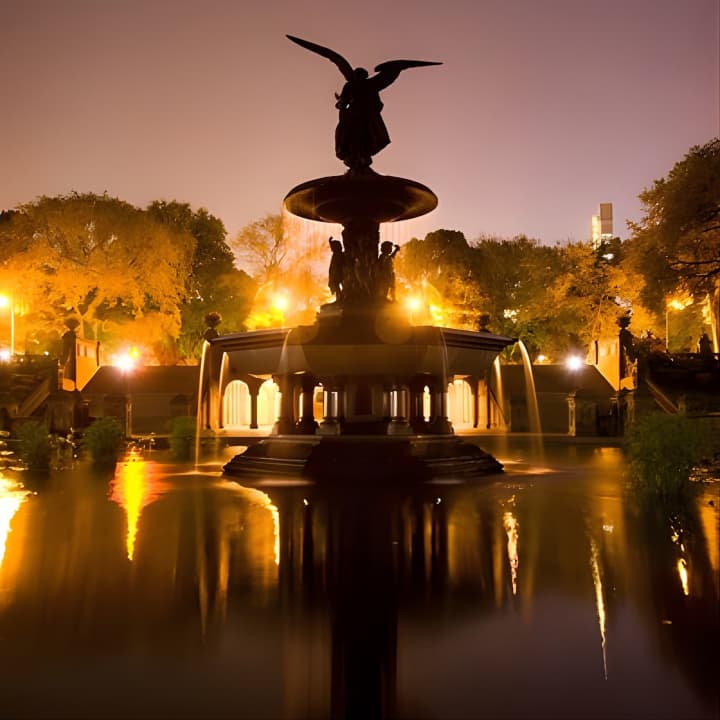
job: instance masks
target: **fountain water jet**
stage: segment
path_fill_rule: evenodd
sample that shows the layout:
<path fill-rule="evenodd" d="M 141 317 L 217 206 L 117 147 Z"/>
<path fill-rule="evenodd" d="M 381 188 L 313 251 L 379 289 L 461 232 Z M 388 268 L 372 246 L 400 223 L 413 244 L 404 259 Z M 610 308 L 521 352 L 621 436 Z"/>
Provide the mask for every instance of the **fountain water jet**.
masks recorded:
<path fill-rule="evenodd" d="M 540 435 L 542 434 L 542 428 L 531 360 L 526 347 L 522 340 L 518 340 L 517 343 L 522 359 L 526 393 L 526 398 L 528 414 L 528 424 L 530 432 Z"/>

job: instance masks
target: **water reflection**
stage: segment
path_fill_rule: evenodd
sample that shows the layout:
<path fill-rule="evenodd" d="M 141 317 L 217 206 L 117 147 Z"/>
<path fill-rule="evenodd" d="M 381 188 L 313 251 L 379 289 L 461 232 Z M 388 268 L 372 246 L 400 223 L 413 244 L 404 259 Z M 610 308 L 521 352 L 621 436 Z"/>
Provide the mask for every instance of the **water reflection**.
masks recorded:
<path fill-rule="evenodd" d="M 599 560 L 599 551 L 595 542 L 591 537 L 590 544 L 590 561 L 595 594 L 596 609 L 601 641 L 603 664 L 603 673 L 606 680 L 607 678 L 606 632 L 606 620 L 605 599 Z"/>
<path fill-rule="evenodd" d="M 133 450 L 117 465 L 116 472 L 110 487 L 110 499 L 118 504 L 125 510 L 127 519 L 126 547 L 128 559 L 132 561 L 135 553 L 135 545 L 140 517 L 143 508 L 155 500 L 165 491 L 166 487 L 157 470 L 156 463 L 146 461 L 138 450 Z"/>
<path fill-rule="evenodd" d="M 15 515 L 22 504 L 30 493 L 18 482 L 5 477 L 0 472 L 0 568 L 2 568 L 5 553 L 7 537 L 11 529 L 11 523 Z"/>
<path fill-rule="evenodd" d="M 621 455 L 589 452 L 562 463 L 550 453 L 547 474 L 516 473 L 489 483 L 376 489 L 285 484 L 252 488 L 142 457 L 122 463 L 111 478 L 87 470 L 61 474 L 15 511 L 0 580 L 1 691 L 7 715 L 47 715 L 62 706 L 84 716 L 283 717 L 656 717 L 672 706 L 678 716 L 711 717 L 716 712 L 714 674 L 717 669 L 717 572 L 708 543 L 717 540 L 717 509 L 707 501 L 673 514 L 635 504 L 624 497 Z M 687 564 L 687 594 L 677 570 L 680 558 Z M 114 683 L 122 672 L 123 693 Z"/>

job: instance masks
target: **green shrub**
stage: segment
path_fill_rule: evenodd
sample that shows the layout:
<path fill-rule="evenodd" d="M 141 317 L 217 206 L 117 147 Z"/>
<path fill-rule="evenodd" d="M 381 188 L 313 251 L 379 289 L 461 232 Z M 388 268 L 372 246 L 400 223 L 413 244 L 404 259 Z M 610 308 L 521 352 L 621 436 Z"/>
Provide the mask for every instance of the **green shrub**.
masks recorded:
<path fill-rule="evenodd" d="M 196 422 L 195 418 L 187 416 L 181 416 L 173 419 L 171 425 L 171 431 L 169 441 L 171 453 L 172 457 L 177 460 L 188 460 L 192 458 L 194 452 L 196 433 Z"/>
<path fill-rule="evenodd" d="M 123 427 L 118 419 L 114 417 L 104 417 L 95 420 L 84 432 L 84 444 L 95 464 L 111 464 L 116 462 L 123 447 L 124 435 Z"/>
<path fill-rule="evenodd" d="M 20 426 L 17 431 L 19 443 L 19 456 L 30 471 L 45 471 L 49 470 L 52 450 L 49 433 L 44 423 L 33 421 L 29 421 Z"/>
<path fill-rule="evenodd" d="M 692 421 L 682 415 L 673 415 L 661 413 L 654 413 L 638 417 L 628 430 L 626 436 L 626 444 L 633 484 L 638 491 L 665 496 L 677 496 L 688 492 L 692 486 L 689 480 L 691 470 L 699 462 L 706 447 L 702 425 L 697 421 Z"/>

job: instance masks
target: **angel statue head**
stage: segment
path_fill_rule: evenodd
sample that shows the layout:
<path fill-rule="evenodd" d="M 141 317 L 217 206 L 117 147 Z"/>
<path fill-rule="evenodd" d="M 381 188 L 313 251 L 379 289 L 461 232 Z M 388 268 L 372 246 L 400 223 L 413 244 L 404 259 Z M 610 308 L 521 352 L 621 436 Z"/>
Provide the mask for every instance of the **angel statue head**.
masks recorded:
<path fill-rule="evenodd" d="M 307 49 L 331 60 L 340 70 L 346 81 L 339 95 L 336 95 L 336 107 L 340 113 L 335 133 L 335 154 L 353 172 L 368 171 L 374 156 L 391 142 L 381 114 L 383 106 L 379 93 L 397 79 L 401 71 L 409 68 L 442 64 L 437 62 L 406 60 L 398 60 L 381 63 L 375 67 L 375 74 L 371 78 L 366 68 L 354 68 L 339 53 L 319 45 L 287 34 L 290 40 Z"/>

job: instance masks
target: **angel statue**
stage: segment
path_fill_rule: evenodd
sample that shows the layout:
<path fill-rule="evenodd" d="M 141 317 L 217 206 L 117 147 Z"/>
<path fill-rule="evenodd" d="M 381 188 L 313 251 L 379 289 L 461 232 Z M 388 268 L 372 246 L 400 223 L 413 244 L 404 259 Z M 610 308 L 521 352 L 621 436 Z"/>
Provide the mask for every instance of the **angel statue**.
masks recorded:
<path fill-rule="evenodd" d="M 351 170 L 366 170 L 372 164 L 372 156 L 379 152 L 391 142 L 381 114 L 383 106 L 379 93 L 393 83 L 398 77 L 401 71 L 409 68 L 443 64 L 438 62 L 407 60 L 398 60 L 381 63 L 375 67 L 376 74 L 371 77 L 365 68 L 354 68 L 340 54 L 330 49 L 287 34 L 290 40 L 307 49 L 331 60 L 339 69 L 347 81 L 339 95 L 336 93 L 336 106 L 339 111 L 339 119 L 335 134 L 335 145 L 336 155 Z"/>

